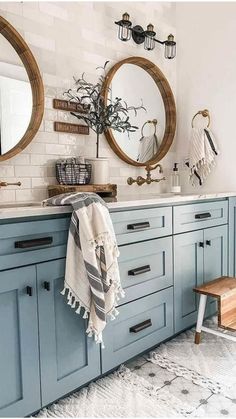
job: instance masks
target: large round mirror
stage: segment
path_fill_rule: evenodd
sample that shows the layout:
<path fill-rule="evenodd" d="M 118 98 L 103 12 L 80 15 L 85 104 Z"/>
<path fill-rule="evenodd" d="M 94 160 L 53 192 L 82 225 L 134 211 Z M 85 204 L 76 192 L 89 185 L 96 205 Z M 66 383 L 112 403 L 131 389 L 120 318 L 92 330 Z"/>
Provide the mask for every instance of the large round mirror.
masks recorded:
<path fill-rule="evenodd" d="M 168 82 L 163 74 L 158 67 L 148 60 L 140 57 L 131 57 L 118 63 L 108 72 L 104 87 L 105 91 L 105 100 L 108 102 L 117 97 L 121 99 L 130 109 L 128 114 L 131 125 L 135 127 L 132 132 L 120 132 L 113 129 L 109 129 L 105 131 L 106 138 L 113 149 L 120 158 L 133 165 L 139 165 L 144 166 L 153 164 L 162 159 L 169 149 L 174 137 L 176 122 L 176 113 L 174 97 Z"/>
<path fill-rule="evenodd" d="M 15 29 L 4 18 L 0 17 L 0 161 L 5 160 L 13 156 L 25 148 L 33 138 L 39 127 L 42 119 L 44 103 L 43 86 L 41 78 L 37 64 L 29 48 L 23 39 Z"/>

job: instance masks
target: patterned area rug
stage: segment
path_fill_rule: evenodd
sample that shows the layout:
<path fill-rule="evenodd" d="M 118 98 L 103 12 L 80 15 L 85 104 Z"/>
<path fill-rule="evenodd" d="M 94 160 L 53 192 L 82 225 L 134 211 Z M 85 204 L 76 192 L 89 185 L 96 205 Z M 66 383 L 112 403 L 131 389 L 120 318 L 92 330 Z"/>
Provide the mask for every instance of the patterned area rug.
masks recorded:
<path fill-rule="evenodd" d="M 194 330 L 192 329 L 161 345 L 148 356 L 139 357 L 128 363 L 126 367 L 122 366 L 115 372 L 90 384 L 81 390 L 41 410 L 36 417 L 118 417 L 124 418 L 133 417 L 221 417 L 236 418 L 236 344 L 225 339 L 204 333 L 201 345 L 194 345 Z M 214 322 L 210 321 L 207 325 L 211 327 L 216 327 Z"/>
<path fill-rule="evenodd" d="M 235 342 L 224 339 L 211 334 L 202 332 L 202 342 L 198 345 L 194 345 L 194 328 L 183 333 L 167 343 L 160 345 L 156 351 L 151 353 L 149 360 L 154 363 L 167 370 L 173 372 L 176 376 L 180 376 L 190 380 L 196 384 L 209 389 L 214 393 L 220 393 L 236 397 L 236 346 Z M 216 318 L 206 322 L 205 325 L 211 328 L 217 329 Z"/>
<path fill-rule="evenodd" d="M 119 370 L 104 378 L 100 379 L 70 396 L 63 399 L 40 411 L 36 417 L 120 417 L 124 418 L 131 417 L 182 417 L 187 415 L 190 407 L 164 389 L 158 392 L 159 388 L 140 377 L 125 367 L 120 367 Z"/>

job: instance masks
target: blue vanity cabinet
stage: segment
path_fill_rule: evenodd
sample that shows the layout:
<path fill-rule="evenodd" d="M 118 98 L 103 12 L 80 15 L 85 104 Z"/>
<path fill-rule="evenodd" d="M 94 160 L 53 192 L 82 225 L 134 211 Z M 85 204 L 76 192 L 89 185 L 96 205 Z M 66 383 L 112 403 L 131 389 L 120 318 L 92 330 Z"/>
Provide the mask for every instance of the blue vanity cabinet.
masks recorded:
<path fill-rule="evenodd" d="M 174 236 L 174 284 L 175 318 L 175 331 L 176 333 L 191 326 L 197 321 L 198 299 L 196 293 L 193 292 L 193 288 L 223 275 L 227 275 L 228 269 L 228 242 L 227 225 L 223 225 L 216 227 L 195 231 Z M 206 312 L 206 316 L 214 314 L 216 310 L 215 300 L 211 299 L 208 303 Z"/>
<path fill-rule="evenodd" d="M 197 295 L 193 292 L 193 288 L 203 283 L 204 274 L 203 269 L 203 247 L 200 247 L 200 243 L 203 243 L 203 230 L 186 233 L 174 236 L 174 292 L 175 322 L 175 331 L 176 333 L 194 324 L 197 316 L 198 302 Z"/>
<path fill-rule="evenodd" d="M 38 339 L 37 304 L 36 281 L 36 270 L 35 266 L 30 266 L 0 272 L 0 329 L 1 333 L 0 346 L 0 416 L 3 417 L 25 416 L 39 409 L 41 405 L 40 394 L 39 362 Z"/>
<path fill-rule="evenodd" d="M 65 259 L 61 259 L 36 265 L 37 273 L 38 299 L 40 342 L 40 356 L 41 378 L 42 402 L 43 406 L 53 401 L 74 390 L 101 374 L 100 365 L 100 346 L 95 343 L 93 339 L 88 337 L 86 333 L 87 321 L 83 319 L 81 315 L 76 314 L 74 310 L 67 303 L 66 297 L 59 294 L 63 288 L 65 265 Z"/>

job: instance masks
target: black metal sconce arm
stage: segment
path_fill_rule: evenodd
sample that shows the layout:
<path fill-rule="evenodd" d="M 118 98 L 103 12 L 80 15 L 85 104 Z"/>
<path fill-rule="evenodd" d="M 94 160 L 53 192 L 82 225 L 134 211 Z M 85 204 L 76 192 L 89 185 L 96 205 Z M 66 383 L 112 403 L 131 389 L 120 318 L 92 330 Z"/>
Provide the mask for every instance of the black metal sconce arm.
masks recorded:
<path fill-rule="evenodd" d="M 137 25 L 133 27 L 132 26 L 131 22 L 129 22 L 129 27 L 127 24 L 127 29 L 132 32 L 132 37 L 135 43 L 140 44 L 144 42 L 146 33 L 143 28 L 139 25 Z M 163 45 L 166 44 L 167 40 L 163 41 L 161 41 L 155 38 L 153 38 L 154 41 L 158 43 Z M 122 20 L 114 22 L 114 23 L 119 26 L 122 26 L 124 22 L 125 21 Z"/>

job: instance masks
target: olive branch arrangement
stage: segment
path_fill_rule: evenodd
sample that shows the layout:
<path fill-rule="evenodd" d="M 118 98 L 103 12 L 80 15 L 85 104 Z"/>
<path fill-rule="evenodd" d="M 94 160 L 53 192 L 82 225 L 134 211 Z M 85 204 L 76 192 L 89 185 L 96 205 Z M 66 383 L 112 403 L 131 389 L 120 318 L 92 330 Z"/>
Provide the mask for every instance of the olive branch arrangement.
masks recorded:
<path fill-rule="evenodd" d="M 75 89 L 70 89 L 64 93 L 70 101 L 76 102 L 77 104 L 81 105 L 81 111 L 71 112 L 71 114 L 80 120 L 84 121 L 96 134 L 96 157 L 99 158 L 99 136 L 105 132 L 109 128 L 119 132 L 129 132 L 127 133 L 134 132 L 139 128 L 130 123 L 129 112 L 132 111 L 137 115 L 138 110 L 142 109 L 146 111 L 142 103 L 139 107 L 133 106 L 129 106 L 125 101 L 120 98 L 116 97 L 113 100 L 110 96 L 105 103 L 104 94 L 104 83 L 106 79 L 106 68 L 109 61 L 106 61 L 103 67 L 96 67 L 96 70 L 101 69 L 103 70 L 102 75 L 100 75 L 96 83 L 91 83 L 86 80 L 83 72 L 81 79 L 80 77 L 77 81 L 74 77 L 75 85 Z M 110 93 L 112 88 L 108 88 Z"/>

